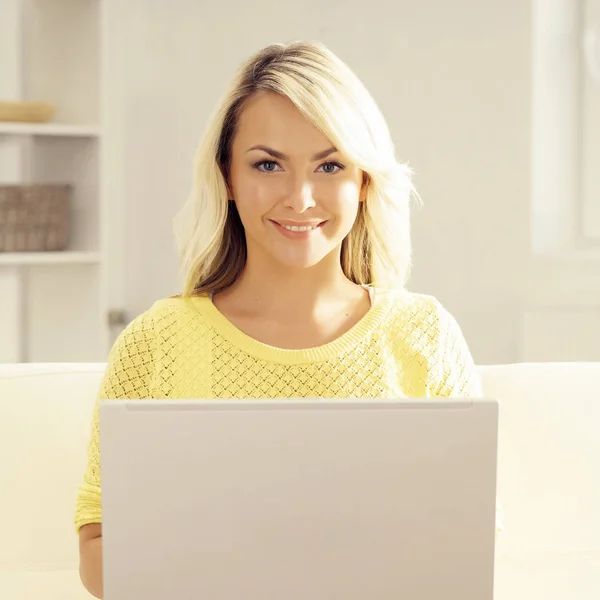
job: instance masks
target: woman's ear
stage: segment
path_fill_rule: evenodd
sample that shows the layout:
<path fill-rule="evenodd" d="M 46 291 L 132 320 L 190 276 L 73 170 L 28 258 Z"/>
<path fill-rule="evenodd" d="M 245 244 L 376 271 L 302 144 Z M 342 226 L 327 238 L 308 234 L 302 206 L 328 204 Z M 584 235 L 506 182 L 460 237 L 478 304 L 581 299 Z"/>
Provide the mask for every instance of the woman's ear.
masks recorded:
<path fill-rule="evenodd" d="M 370 179 L 367 173 L 363 172 L 361 189 L 360 192 L 359 198 L 359 202 L 365 202 L 367 197 L 370 180 Z"/>
<path fill-rule="evenodd" d="M 227 197 L 230 202 L 234 202 L 234 199 L 232 191 L 230 185 L 226 183 Z"/>

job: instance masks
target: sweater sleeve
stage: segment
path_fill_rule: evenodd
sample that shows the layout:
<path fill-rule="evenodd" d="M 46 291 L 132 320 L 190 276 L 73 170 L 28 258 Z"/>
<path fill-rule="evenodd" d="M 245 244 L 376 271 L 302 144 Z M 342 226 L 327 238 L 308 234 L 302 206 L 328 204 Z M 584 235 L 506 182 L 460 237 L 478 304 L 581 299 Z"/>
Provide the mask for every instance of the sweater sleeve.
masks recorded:
<path fill-rule="evenodd" d="M 152 314 L 148 312 L 141 315 L 129 324 L 120 335 L 110 351 L 107 366 L 97 396 L 92 418 L 91 431 L 87 452 L 87 462 L 81 483 L 78 489 L 75 511 L 75 523 L 76 533 L 85 524 L 102 522 L 99 429 L 99 405 L 101 400 L 118 399 L 140 399 L 149 398 L 154 370 L 155 340 Z"/>
<path fill-rule="evenodd" d="M 472 356 L 461 329 L 454 317 L 436 300 L 437 310 L 437 331 L 434 337 L 435 347 L 431 351 L 432 360 L 429 370 L 428 384 L 427 388 L 431 397 L 482 397 L 481 382 Z"/>

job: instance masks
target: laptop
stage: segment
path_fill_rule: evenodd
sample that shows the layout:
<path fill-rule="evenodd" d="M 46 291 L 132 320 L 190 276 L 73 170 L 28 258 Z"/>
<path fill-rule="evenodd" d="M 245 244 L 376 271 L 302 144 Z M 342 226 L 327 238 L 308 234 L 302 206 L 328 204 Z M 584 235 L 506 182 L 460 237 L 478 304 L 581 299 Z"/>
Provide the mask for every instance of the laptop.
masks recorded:
<path fill-rule="evenodd" d="M 498 408 L 495 400 L 315 400 L 111 400 L 100 403 L 101 468 L 103 493 L 104 600 L 243 600 L 491 600 L 493 596 Z"/>

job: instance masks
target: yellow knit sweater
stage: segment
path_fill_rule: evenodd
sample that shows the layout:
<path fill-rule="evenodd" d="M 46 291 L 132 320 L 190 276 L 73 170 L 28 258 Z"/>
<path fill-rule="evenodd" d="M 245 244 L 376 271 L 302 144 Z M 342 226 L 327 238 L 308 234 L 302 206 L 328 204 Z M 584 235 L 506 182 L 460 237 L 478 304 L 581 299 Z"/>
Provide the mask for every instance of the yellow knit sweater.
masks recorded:
<path fill-rule="evenodd" d="M 175 298 L 158 301 L 152 308 L 134 320 L 122 333 L 112 348 L 97 399 L 282 398 L 320 397 L 326 398 L 470 397 L 481 396 L 480 385 L 471 356 L 460 329 L 453 317 L 431 296 L 377 289 L 374 294 L 371 310 L 352 329 L 331 343 L 307 350 L 289 350 L 270 347 L 247 336 L 223 316 L 208 297 Z M 98 405 L 97 401 L 88 450 L 88 462 L 77 499 L 75 521 L 77 531 L 84 524 L 102 521 L 100 469 Z"/>

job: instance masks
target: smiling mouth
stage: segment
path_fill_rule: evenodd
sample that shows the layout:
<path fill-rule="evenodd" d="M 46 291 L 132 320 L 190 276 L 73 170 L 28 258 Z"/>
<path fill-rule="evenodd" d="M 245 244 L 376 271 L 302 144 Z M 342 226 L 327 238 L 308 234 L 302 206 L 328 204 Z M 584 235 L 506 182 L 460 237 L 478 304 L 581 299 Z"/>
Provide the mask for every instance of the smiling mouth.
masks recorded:
<path fill-rule="evenodd" d="M 273 223 L 286 230 L 292 232 L 305 232 L 314 230 L 318 228 L 323 225 L 325 221 L 319 222 L 321 223 L 302 225 L 296 225 L 284 224 L 273 220 Z"/>

